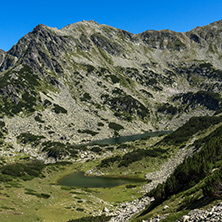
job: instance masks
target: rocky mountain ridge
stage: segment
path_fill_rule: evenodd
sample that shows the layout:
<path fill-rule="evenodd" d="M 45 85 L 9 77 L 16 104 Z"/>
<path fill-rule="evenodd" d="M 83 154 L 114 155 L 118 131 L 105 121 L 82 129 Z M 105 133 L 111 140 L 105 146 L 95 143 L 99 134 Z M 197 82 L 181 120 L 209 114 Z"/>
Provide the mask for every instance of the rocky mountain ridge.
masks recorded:
<path fill-rule="evenodd" d="M 42 143 L 49 141 L 54 142 L 74 144 L 121 135 L 126 135 L 159 130 L 175 130 L 193 116 L 211 115 L 220 113 L 221 101 L 221 81 L 222 69 L 220 60 L 222 53 L 221 46 L 222 20 L 203 27 L 198 27 L 188 32 L 180 33 L 169 30 L 155 31 L 148 31 L 138 34 L 134 34 L 105 25 L 100 25 L 93 21 L 85 21 L 69 25 L 60 30 L 56 28 L 51 28 L 41 24 L 22 38 L 8 52 L 0 51 L 0 106 L 2 126 L 2 142 L 4 149 L 28 153 L 32 156 L 39 156 L 42 149 Z M 30 143 L 24 144 L 18 139 L 22 136 L 33 137 L 41 144 L 34 148 Z M 60 158 L 65 158 L 69 153 L 63 154 Z"/>

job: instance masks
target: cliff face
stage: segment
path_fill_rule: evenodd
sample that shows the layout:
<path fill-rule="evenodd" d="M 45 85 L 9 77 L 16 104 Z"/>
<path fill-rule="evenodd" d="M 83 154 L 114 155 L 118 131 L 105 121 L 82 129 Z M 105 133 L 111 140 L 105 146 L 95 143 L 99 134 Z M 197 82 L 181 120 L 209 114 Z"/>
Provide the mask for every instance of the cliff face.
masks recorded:
<path fill-rule="evenodd" d="M 51 141 L 70 144 L 121 135 L 140 133 L 151 130 L 173 130 L 180 126 L 193 116 L 212 115 L 220 112 L 221 102 L 221 85 L 222 67 L 221 63 L 222 47 L 222 20 L 203 27 L 198 27 L 186 33 L 180 33 L 169 30 L 155 31 L 148 31 L 138 34 L 134 34 L 105 25 L 100 25 L 93 21 L 85 21 L 67 26 L 60 30 L 40 24 L 31 32 L 26 35 L 15 45 L 8 52 L 0 51 L 0 113 L 3 125 L 1 130 L 2 136 L 2 143 L 6 146 L 10 144 L 15 149 L 19 151 L 25 146 L 18 138 L 26 132 L 30 135 L 41 136 L 40 143 L 44 141 Z M 27 148 L 32 155 L 37 155 L 34 149 Z"/>

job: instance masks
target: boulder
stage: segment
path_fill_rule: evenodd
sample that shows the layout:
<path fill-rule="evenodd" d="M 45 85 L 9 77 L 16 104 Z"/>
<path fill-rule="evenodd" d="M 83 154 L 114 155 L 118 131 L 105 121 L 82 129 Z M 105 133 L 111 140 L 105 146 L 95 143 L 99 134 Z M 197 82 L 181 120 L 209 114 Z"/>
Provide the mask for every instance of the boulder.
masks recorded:
<path fill-rule="evenodd" d="M 105 213 L 109 213 L 109 211 L 106 206 L 105 208 L 104 206 L 103 211 Z"/>
<path fill-rule="evenodd" d="M 182 219 L 184 219 L 181 221 L 185 222 L 189 221 L 189 219 L 190 217 L 186 215 L 185 216 L 184 215 Z"/>

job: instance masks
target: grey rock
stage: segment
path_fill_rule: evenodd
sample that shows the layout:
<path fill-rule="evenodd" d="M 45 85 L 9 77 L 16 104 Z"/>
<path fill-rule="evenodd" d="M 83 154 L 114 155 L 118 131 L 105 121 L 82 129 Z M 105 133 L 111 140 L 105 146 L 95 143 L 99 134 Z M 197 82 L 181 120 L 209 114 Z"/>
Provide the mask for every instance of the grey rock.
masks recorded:
<path fill-rule="evenodd" d="M 102 212 L 107 213 L 109 213 L 109 211 L 107 207 L 104 207 Z"/>
<path fill-rule="evenodd" d="M 169 208 L 168 204 L 167 206 L 166 204 L 163 209 L 165 210 Z"/>
<path fill-rule="evenodd" d="M 184 217 L 183 215 L 182 221 L 184 222 L 189 221 L 190 217 L 186 215 Z"/>
<path fill-rule="evenodd" d="M 222 220 L 222 216 L 221 203 L 219 203 L 219 204 L 210 208 L 205 211 L 200 209 L 196 209 L 189 212 L 188 215 L 183 216 L 182 218 L 177 221 L 184 221 L 184 220 L 188 222 L 197 221 L 205 221 L 214 222 L 212 221 L 218 222 Z"/>

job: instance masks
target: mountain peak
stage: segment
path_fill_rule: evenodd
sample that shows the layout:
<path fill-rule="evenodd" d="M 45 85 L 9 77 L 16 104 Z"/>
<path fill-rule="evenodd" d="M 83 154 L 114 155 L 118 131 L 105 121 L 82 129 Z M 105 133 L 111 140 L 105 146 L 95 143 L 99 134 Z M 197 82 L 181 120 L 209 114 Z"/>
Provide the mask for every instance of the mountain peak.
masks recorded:
<path fill-rule="evenodd" d="M 94 24 L 99 25 L 99 23 L 95 22 L 97 21 L 91 20 L 83 20 L 82 23 Z"/>
<path fill-rule="evenodd" d="M 80 27 L 98 27 L 101 25 L 99 24 L 95 21 L 91 20 L 87 20 L 87 21 L 84 20 L 76 23 L 74 23 L 70 24 L 62 28 L 62 31 L 68 31 L 73 30 Z"/>
<path fill-rule="evenodd" d="M 4 50 L 0 49 L 0 54 L 2 54 L 6 53 Z"/>
<path fill-rule="evenodd" d="M 44 28 L 48 26 L 45 25 L 40 23 L 41 24 L 39 24 L 32 30 L 36 30 L 36 31 Z"/>

